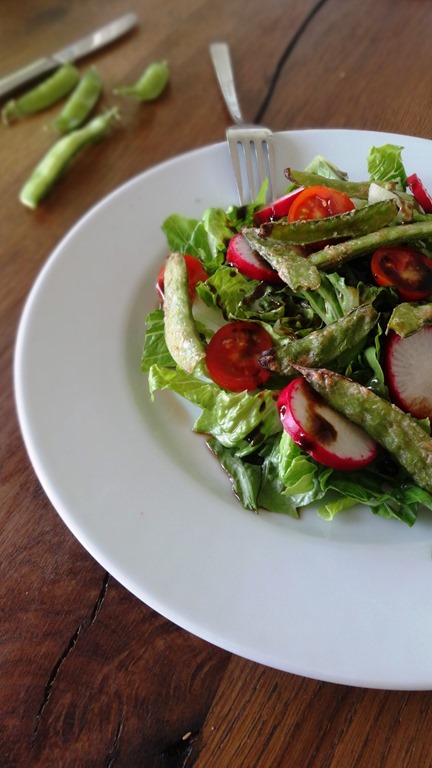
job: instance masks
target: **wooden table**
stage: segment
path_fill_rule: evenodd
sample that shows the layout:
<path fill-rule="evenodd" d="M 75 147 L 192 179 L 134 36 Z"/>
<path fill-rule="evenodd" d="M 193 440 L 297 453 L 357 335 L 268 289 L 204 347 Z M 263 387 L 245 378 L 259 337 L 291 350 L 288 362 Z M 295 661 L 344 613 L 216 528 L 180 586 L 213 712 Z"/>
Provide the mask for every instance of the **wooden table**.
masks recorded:
<path fill-rule="evenodd" d="M 0 73 L 4 74 L 131 9 L 140 14 L 140 29 L 79 65 L 97 64 L 108 88 L 136 78 L 151 60 L 168 58 L 172 83 L 162 99 L 146 110 L 125 106 L 122 127 L 106 143 L 90 148 L 87 161 L 75 163 L 50 198 L 34 213 L 18 203 L 20 186 L 51 142 L 46 113 L 1 130 L 0 152 L 1 226 L 1 454 L 0 561 L 1 574 L 0 691 L 0 768 L 50 767 L 183 768 L 304 768 L 314 766 L 417 768 L 432 765 L 432 693 L 360 689 L 305 679 L 248 662 L 186 633 L 137 600 L 99 566 L 70 533 L 45 496 L 26 455 L 15 414 L 12 373 L 15 333 L 23 304 L 36 275 L 54 247 L 85 212 L 111 190 L 152 165 L 187 150 L 221 140 L 229 119 L 217 90 L 208 53 L 209 42 L 224 38 L 231 44 L 238 85 L 246 118 L 263 120 L 275 129 L 334 127 L 383 130 L 429 137 L 432 129 L 430 58 L 431 4 L 423 0 L 217 0 L 129 0 L 63 2 L 3 0 L 0 30 Z"/>

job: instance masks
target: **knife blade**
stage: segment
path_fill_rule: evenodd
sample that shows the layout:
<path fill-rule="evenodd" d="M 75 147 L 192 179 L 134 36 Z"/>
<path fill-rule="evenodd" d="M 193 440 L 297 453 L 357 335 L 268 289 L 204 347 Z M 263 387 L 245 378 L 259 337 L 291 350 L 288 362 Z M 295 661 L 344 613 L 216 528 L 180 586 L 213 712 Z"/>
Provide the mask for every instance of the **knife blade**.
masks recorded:
<path fill-rule="evenodd" d="M 87 55 L 112 42 L 132 29 L 139 22 L 136 13 L 130 12 L 100 28 L 54 53 L 36 60 L 28 65 L 0 79 L 0 98 L 40 76 L 49 72 L 65 63 L 72 62 Z"/>

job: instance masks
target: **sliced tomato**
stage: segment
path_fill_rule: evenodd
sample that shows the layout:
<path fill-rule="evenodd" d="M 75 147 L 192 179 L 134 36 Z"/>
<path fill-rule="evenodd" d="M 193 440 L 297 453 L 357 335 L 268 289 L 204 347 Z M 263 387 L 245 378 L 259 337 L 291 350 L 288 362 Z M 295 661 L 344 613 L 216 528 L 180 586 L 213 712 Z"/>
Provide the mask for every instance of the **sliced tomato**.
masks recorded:
<path fill-rule="evenodd" d="M 262 353 L 273 345 L 271 337 L 261 325 L 248 321 L 233 321 L 222 326 L 213 336 L 208 345 L 206 353 L 206 362 L 209 373 L 214 382 L 223 388 L 235 392 L 255 389 L 266 382 L 271 373 L 260 366 L 259 359 Z"/>
<path fill-rule="evenodd" d="M 189 291 L 191 302 L 194 300 L 196 286 L 200 282 L 205 282 L 208 277 L 208 273 L 206 272 L 198 258 L 188 254 L 184 254 L 184 258 L 186 265 L 188 275 Z M 163 264 L 158 273 L 156 284 L 156 289 L 160 299 L 164 301 L 164 284 L 165 264 Z"/>
<path fill-rule="evenodd" d="M 432 296 L 432 259 L 420 251 L 410 247 L 394 246 L 382 247 L 374 252 L 371 261 L 371 270 L 376 283 L 381 286 L 393 286 L 398 292 L 401 298 L 406 301 L 421 301 Z"/>
<path fill-rule="evenodd" d="M 306 220 L 324 218 L 353 210 L 355 206 L 350 197 L 343 192 L 322 186 L 312 186 L 304 189 L 292 203 L 288 213 L 288 220 L 292 222 L 299 220 Z"/>

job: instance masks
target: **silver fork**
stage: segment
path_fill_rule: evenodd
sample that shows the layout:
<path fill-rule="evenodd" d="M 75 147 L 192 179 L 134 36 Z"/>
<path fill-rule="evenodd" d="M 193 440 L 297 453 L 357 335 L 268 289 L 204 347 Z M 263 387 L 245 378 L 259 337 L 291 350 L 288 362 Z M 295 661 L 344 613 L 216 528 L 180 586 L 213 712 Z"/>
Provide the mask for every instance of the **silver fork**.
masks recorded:
<path fill-rule="evenodd" d="M 227 129 L 226 135 L 234 171 L 241 205 L 255 200 L 265 179 L 268 179 L 267 200 L 275 199 L 276 193 L 276 169 L 274 151 L 274 138 L 270 129 L 257 125 L 247 124 L 243 119 L 236 92 L 229 48 L 225 42 L 215 42 L 210 45 L 210 54 L 223 97 L 229 113 L 235 124 Z"/>

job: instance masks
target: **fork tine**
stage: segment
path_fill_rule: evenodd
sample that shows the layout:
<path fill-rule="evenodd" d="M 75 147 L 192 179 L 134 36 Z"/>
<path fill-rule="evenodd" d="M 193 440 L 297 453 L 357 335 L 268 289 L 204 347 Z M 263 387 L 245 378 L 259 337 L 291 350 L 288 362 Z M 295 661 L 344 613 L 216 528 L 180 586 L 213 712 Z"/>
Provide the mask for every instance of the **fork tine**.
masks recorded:
<path fill-rule="evenodd" d="M 277 193 L 276 184 L 276 165 L 275 156 L 274 137 L 271 133 L 266 139 L 267 147 L 268 169 L 269 189 L 269 193 L 270 199 L 274 199 Z"/>
<path fill-rule="evenodd" d="M 256 159 L 258 171 L 258 177 L 259 189 L 263 180 L 267 177 L 270 185 L 269 171 L 268 164 L 268 147 L 267 142 L 264 138 L 259 144 L 255 146 Z M 258 192 L 254 195 L 255 199 L 259 191 L 258 188 Z"/>
<path fill-rule="evenodd" d="M 219 42 L 210 45 L 210 54 L 221 90 L 228 110 L 235 124 L 226 130 L 226 135 L 241 205 L 245 204 L 256 198 L 261 188 L 264 179 L 268 178 L 268 188 L 267 199 L 274 197 L 276 192 L 276 166 L 274 156 L 273 134 L 267 127 L 254 124 L 246 124 L 243 119 L 236 93 L 230 54 L 227 43 Z"/>
<path fill-rule="evenodd" d="M 245 139 L 240 143 L 243 150 L 245 161 L 247 180 L 248 178 L 249 196 L 252 201 L 257 195 L 256 189 L 257 185 L 256 169 L 253 164 L 257 162 L 257 155 L 255 141 Z"/>
<path fill-rule="evenodd" d="M 241 204 L 245 204 L 255 199 L 260 191 L 263 181 L 267 178 L 269 184 L 267 198 L 271 200 L 275 192 L 275 166 L 273 137 L 259 131 L 243 130 L 241 131 L 237 128 L 227 130 L 227 139 Z"/>
<path fill-rule="evenodd" d="M 227 131 L 227 138 L 231 160 L 234 171 L 236 183 L 240 201 L 242 205 L 246 203 L 243 187 L 243 175 L 239 153 L 239 150 L 237 138 L 232 136 Z"/>

